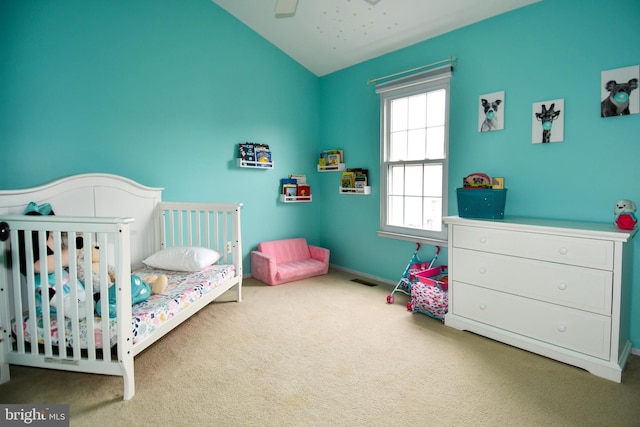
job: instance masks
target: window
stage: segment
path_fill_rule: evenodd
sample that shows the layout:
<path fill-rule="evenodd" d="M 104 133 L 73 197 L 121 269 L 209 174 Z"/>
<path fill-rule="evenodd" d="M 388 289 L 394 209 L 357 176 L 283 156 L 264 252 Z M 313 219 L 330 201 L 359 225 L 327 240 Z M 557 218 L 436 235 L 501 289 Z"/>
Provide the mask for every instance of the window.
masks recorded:
<path fill-rule="evenodd" d="M 447 213 L 449 85 L 452 67 L 447 66 L 377 85 L 376 90 L 381 95 L 381 229 L 380 236 L 430 243 L 441 243 L 446 240 L 446 232 L 442 219 Z"/>

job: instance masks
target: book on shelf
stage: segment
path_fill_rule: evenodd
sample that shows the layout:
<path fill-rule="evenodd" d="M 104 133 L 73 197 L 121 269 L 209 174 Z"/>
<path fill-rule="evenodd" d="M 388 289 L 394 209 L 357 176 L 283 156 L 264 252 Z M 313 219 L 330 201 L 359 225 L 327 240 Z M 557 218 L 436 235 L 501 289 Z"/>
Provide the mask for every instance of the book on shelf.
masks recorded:
<path fill-rule="evenodd" d="M 354 187 L 357 188 L 363 188 L 367 186 L 368 186 L 368 169 L 358 168 L 354 168 L 352 169 L 348 169 L 346 170 L 352 172 L 355 174 L 354 183 L 355 183 Z"/>
<path fill-rule="evenodd" d="M 344 155 L 343 150 L 333 149 L 335 150 L 322 150 L 319 160 L 319 165 L 324 167 L 325 166 L 336 166 L 340 164 L 340 163 L 344 163 Z"/>
<path fill-rule="evenodd" d="M 341 162 L 341 157 L 339 154 L 335 153 L 331 153 L 327 155 L 326 165 L 331 166 L 336 166 L 340 164 Z"/>
<path fill-rule="evenodd" d="M 297 184 L 284 184 L 282 187 L 282 194 L 289 197 L 296 197 L 297 195 Z"/>
<path fill-rule="evenodd" d="M 344 171 L 346 172 L 342 172 L 341 185 L 342 188 L 355 188 L 355 173 L 351 171 Z"/>
<path fill-rule="evenodd" d="M 262 166 L 265 167 L 269 166 L 272 160 L 271 157 L 271 152 L 269 148 L 269 145 L 265 144 L 254 144 L 255 158 L 255 162 L 256 160 L 258 166 Z"/>
<path fill-rule="evenodd" d="M 309 185 L 305 184 L 298 184 L 297 187 L 297 192 L 298 200 L 310 200 L 311 194 L 311 190 Z"/>
<path fill-rule="evenodd" d="M 255 148 L 253 143 L 249 142 L 244 142 L 246 143 L 240 143 L 239 146 L 239 158 L 245 161 L 249 162 L 253 162 L 256 160 L 255 155 Z"/>
<path fill-rule="evenodd" d="M 282 178 L 280 181 L 281 186 L 281 190 L 282 194 L 285 194 L 285 188 L 293 186 L 297 186 L 297 184 L 295 180 L 290 178 Z"/>
<path fill-rule="evenodd" d="M 290 174 L 289 177 L 290 179 L 294 179 L 295 180 L 297 184 L 306 184 L 306 175 L 304 174 Z"/>

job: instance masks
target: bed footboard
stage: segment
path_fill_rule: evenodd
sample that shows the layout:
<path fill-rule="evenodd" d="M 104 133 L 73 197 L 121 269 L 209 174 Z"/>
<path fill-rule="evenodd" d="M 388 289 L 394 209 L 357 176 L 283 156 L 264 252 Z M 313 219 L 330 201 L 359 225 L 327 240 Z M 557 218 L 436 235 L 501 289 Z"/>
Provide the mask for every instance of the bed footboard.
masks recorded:
<path fill-rule="evenodd" d="M 130 226 L 134 219 L 126 218 L 0 216 L 0 224 L 9 232 L 2 235 L 6 239 L 0 243 L 0 323 L 2 327 L 0 364 L 0 382 L 9 381 L 9 365 L 13 364 L 53 369 L 123 376 L 133 379 L 131 312 Z M 111 280 L 107 266 L 112 266 L 111 275 L 115 275 L 114 293 L 117 301 L 115 319 L 108 316 L 95 317 L 95 311 L 109 312 L 109 285 Z M 125 397 L 134 395 L 133 380 L 128 385 L 125 380 Z M 96 260 L 91 249 L 95 246 L 102 248 Z M 50 257 L 34 260 L 36 254 L 52 253 Z M 94 273 L 81 273 L 93 271 L 94 260 L 101 267 Z"/>

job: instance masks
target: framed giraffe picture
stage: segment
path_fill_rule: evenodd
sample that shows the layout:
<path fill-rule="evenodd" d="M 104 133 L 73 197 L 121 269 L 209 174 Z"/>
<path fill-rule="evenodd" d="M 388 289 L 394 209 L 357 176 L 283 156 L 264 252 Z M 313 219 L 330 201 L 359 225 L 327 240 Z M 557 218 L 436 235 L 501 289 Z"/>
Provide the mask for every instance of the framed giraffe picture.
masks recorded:
<path fill-rule="evenodd" d="M 563 142 L 564 138 L 564 99 L 552 100 L 534 103 L 532 110 L 532 143 L 536 144 L 540 143 Z"/>

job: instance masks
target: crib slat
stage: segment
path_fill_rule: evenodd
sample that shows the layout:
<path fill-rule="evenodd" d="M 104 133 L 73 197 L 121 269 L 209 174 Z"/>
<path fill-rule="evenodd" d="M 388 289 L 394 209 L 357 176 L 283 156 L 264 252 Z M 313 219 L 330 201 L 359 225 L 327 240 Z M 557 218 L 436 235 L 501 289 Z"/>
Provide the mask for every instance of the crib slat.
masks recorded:
<path fill-rule="evenodd" d="M 13 314 L 23 313 L 22 290 L 22 282 L 20 276 L 20 272 L 18 268 L 13 268 L 13 303 Z M 19 340 L 17 347 L 17 351 L 21 354 L 25 352 L 24 337 L 24 331 L 23 322 L 16 322 L 16 335 Z M 20 265 L 20 256 L 17 244 L 12 246 L 12 259 L 15 260 L 14 265 Z M 33 295 L 29 293 L 27 293 L 29 310 L 35 310 L 35 303 Z M 30 233 L 25 236 L 25 246 L 29 248 L 32 243 Z M 18 241 L 18 230 L 11 230 L 11 239 L 14 241 Z M 9 317 L 4 324 L 8 325 L 7 327 L 11 328 L 11 320 Z M 30 253 L 31 261 L 34 256 Z M 27 266 L 28 264 L 29 255 L 27 257 Z M 27 332 L 33 333 L 33 329 Z"/>
<path fill-rule="evenodd" d="M 71 319 L 71 340 L 73 344 L 73 348 L 72 360 L 81 360 L 80 329 L 80 320 L 83 314 L 78 305 L 79 299 L 86 300 L 87 296 L 86 289 L 82 298 L 79 294 L 79 289 L 82 290 L 84 286 L 78 279 L 77 268 L 76 245 L 76 232 L 68 232 L 69 273 L 69 280 L 71 307 L 71 313 L 66 313 Z"/>
<path fill-rule="evenodd" d="M 91 249 L 94 245 L 92 233 L 87 235 L 83 235 L 83 248 L 81 249 L 83 256 L 83 268 L 85 272 L 85 290 L 86 296 L 85 303 L 86 325 L 87 331 L 93 331 L 95 327 L 94 314 L 94 308 L 93 291 L 94 287 L 92 274 L 90 274 L 92 267 L 92 254 Z M 95 342 L 95 335 L 92 333 L 87 333 L 87 358 L 91 361 L 96 361 Z"/>
<path fill-rule="evenodd" d="M 114 264 L 108 259 L 108 251 L 103 248 L 108 248 L 107 238 L 106 234 L 100 233 L 97 237 L 98 248 L 102 248 L 99 252 L 99 260 L 100 294 L 100 301 L 107 303 L 107 307 L 106 311 L 103 304 L 102 309 L 101 327 L 102 333 L 102 340 L 101 344 L 103 349 L 110 349 L 110 327 L 109 329 L 110 317 L 108 307 L 109 299 L 108 295 L 110 284 L 107 271 L 110 264 Z M 109 351 L 103 351 L 103 358 L 108 357 Z M 95 353 L 95 343 L 91 347 L 91 351 Z M 117 286 L 116 282 L 113 286 Z M 92 331 L 89 335 L 93 335 Z M 93 329 L 88 330 L 93 331 Z"/>
<path fill-rule="evenodd" d="M 42 292 L 46 289 L 41 288 L 41 295 L 40 299 L 42 315 L 42 320 L 44 332 L 44 352 L 45 356 L 50 357 L 53 355 L 52 333 L 50 309 L 50 304 L 49 299 L 47 296 L 48 292 Z M 38 240 L 40 255 L 42 260 L 46 260 L 47 249 L 46 240 L 46 232 L 42 230 L 38 230 Z M 41 282 L 43 282 L 49 275 L 48 263 L 46 262 L 40 262 L 40 268 L 41 286 L 48 286 Z M 29 289 L 29 292 L 36 288 L 34 287 Z M 34 349 L 33 340 L 32 341 L 32 351 Z M 30 313 L 30 320 L 32 317 L 33 313 Z"/>
<path fill-rule="evenodd" d="M 68 359 L 66 341 L 67 343 L 67 335 L 65 325 L 65 318 L 71 313 L 66 313 L 64 298 L 65 293 L 64 289 L 62 266 L 62 252 L 60 240 L 60 231 L 52 232 L 53 242 L 54 261 L 53 274 L 54 274 L 55 304 L 56 315 L 55 316 L 58 329 L 58 346 L 59 358 Z M 46 258 L 41 258 L 40 264 L 42 269 L 43 264 L 46 264 Z M 48 276 L 41 275 L 41 286 L 45 286 L 43 278 Z M 53 341 L 52 344 L 51 354 L 53 354 Z M 41 252 L 41 254 L 46 253 L 47 252 Z M 43 297 L 46 294 L 42 293 Z M 47 242 L 44 242 L 45 246 Z"/>
<path fill-rule="evenodd" d="M 218 252 L 223 253 L 223 251 L 220 251 L 220 242 L 219 229 L 220 231 L 219 224 L 219 217 L 220 215 L 218 211 L 214 211 L 213 213 L 212 211 L 213 221 L 213 248 L 218 251 Z M 226 256 L 225 258 L 224 257 L 226 263 Z"/>
<path fill-rule="evenodd" d="M 207 211 L 203 211 L 204 225 L 205 230 L 204 231 L 205 239 L 205 243 L 206 247 L 211 247 L 211 213 Z"/>

